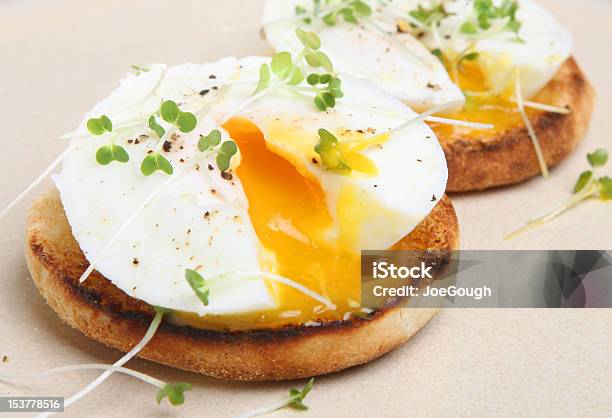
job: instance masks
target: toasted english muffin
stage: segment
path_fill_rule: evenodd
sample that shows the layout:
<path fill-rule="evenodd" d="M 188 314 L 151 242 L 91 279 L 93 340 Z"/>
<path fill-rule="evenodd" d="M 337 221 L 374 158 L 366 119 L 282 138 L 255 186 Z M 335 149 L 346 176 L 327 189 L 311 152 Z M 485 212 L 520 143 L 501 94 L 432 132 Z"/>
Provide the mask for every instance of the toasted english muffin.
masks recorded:
<path fill-rule="evenodd" d="M 368 362 L 388 352 L 406 341 L 427 323 L 438 309 L 415 309 L 388 308 L 374 312 L 367 320 L 353 317 L 349 320 L 324 323 L 319 326 L 290 326 L 274 329 L 256 329 L 244 331 L 227 331 L 209 330 L 177 325 L 165 320 L 150 343 L 139 353 L 140 357 L 174 367 L 228 380 L 272 380 L 293 379 L 333 372 Z M 124 352 L 132 348 L 143 336 L 154 314 L 153 307 L 128 296 L 96 271 L 84 284 L 79 284 L 79 277 L 89 265 L 72 234 L 58 192 L 54 190 L 35 201 L 28 218 L 25 248 L 27 263 L 34 282 L 47 302 L 63 321 L 97 341 Z M 449 199 L 445 196 L 422 223 L 393 248 L 403 250 L 428 249 L 450 251 L 458 248 L 459 234 L 458 223 L 454 209 Z"/>
<path fill-rule="evenodd" d="M 533 144 L 524 122 L 519 123 L 507 129 L 491 131 L 479 131 L 454 127 L 451 133 L 444 133 L 444 127 L 434 127 L 446 155 L 449 171 L 448 192 L 461 192 L 486 189 L 501 186 L 516 184 L 541 174 L 540 168 Z M 533 100 L 539 102 L 560 107 L 569 107 L 570 113 L 564 114 L 541 111 L 528 111 L 529 117 L 539 140 L 547 164 L 550 168 L 562 161 L 573 151 L 584 136 L 588 128 L 594 106 L 595 91 L 573 57 L 565 62 L 556 75 Z M 481 120 L 486 123 L 491 121 Z"/>

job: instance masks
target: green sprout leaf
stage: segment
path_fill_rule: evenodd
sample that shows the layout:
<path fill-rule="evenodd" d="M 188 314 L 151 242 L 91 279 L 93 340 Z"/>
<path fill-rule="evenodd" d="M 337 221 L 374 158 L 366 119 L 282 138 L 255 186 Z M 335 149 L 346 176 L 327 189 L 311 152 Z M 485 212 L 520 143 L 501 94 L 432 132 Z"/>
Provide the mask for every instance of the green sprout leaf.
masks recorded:
<path fill-rule="evenodd" d="M 314 52 L 308 53 L 305 57 L 307 63 L 312 67 L 318 68 L 322 68 L 329 72 L 333 72 L 334 68 L 332 63 L 329 57 L 324 53 L 320 51 L 316 51 Z"/>
<path fill-rule="evenodd" d="M 197 126 L 197 120 L 194 114 L 189 112 L 182 112 L 174 101 L 168 100 L 162 103 L 160 110 L 160 114 L 163 120 L 174 125 L 182 132 L 187 133 L 192 131 Z"/>
<path fill-rule="evenodd" d="M 125 149 L 122 146 L 113 143 L 99 148 L 96 153 L 96 161 L 101 165 L 107 165 L 114 161 L 122 163 L 127 163 L 129 160 L 129 155 Z"/>
<path fill-rule="evenodd" d="M 181 112 L 178 106 L 175 102 L 171 100 L 167 100 L 162 103 L 160 110 L 160 115 L 164 121 L 169 122 L 167 123 L 175 124 Z"/>
<path fill-rule="evenodd" d="M 200 300 L 204 306 L 208 306 L 209 302 L 209 296 L 210 292 L 206 285 L 204 278 L 195 270 L 187 269 L 185 275 L 186 280 L 196 295 Z"/>
<path fill-rule="evenodd" d="M 222 134 L 219 130 L 215 129 L 208 134 L 210 135 L 205 136 L 201 136 L 198 143 L 198 147 L 199 151 L 203 152 L 211 149 L 215 147 L 220 144 L 222 138 Z"/>
<path fill-rule="evenodd" d="M 217 155 L 216 161 L 219 169 L 223 172 L 227 171 L 230 167 L 232 157 L 237 153 L 238 149 L 236 143 L 232 141 L 225 141 L 221 146 Z"/>
<path fill-rule="evenodd" d="M 594 168 L 598 168 L 603 166 L 607 163 L 608 159 L 608 154 L 607 150 L 603 149 L 598 149 L 592 153 L 587 154 L 587 159 L 590 165 Z"/>
<path fill-rule="evenodd" d="M 303 45 L 305 47 L 312 50 L 316 50 L 320 49 L 321 45 L 321 41 L 319 37 L 316 33 L 312 32 L 308 32 L 301 29 L 302 28 L 297 28 L 295 32 L 300 41 Z"/>
<path fill-rule="evenodd" d="M 147 156 L 146 156 L 141 165 L 141 171 L 143 175 L 148 176 L 152 174 L 157 171 L 161 171 L 169 175 L 173 175 L 173 168 L 170 162 L 164 157 L 156 152 Z"/>
<path fill-rule="evenodd" d="M 492 0 L 475 0 L 473 4 L 473 14 L 460 28 L 460 32 L 464 34 L 473 36 L 479 34 L 483 31 L 489 30 L 493 25 L 494 20 L 503 19 L 507 21 L 504 30 L 509 31 L 517 35 L 517 40 L 523 41 L 518 37 L 518 33 L 523 25 L 518 21 L 516 16 L 519 6 L 517 0 L 504 0 L 499 7 L 494 4 Z"/>
<path fill-rule="evenodd" d="M 168 383 L 162 388 L 158 392 L 156 398 L 157 403 L 160 404 L 163 399 L 167 397 L 170 403 L 174 406 L 178 406 L 183 404 L 185 400 L 184 392 L 187 391 L 192 390 L 192 385 L 188 383 L 180 383 L 172 384 Z"/>
<path fill-rule="evenodd" d="M 97 136 L 103 135 L 107 132 L 112 132 L 113 128 L 112 121 L 105 115 L 103 115 L 99 118 L 92 118 L 87 121 L 87 128 L 90 133 Z"/>
<path fill-rule="evenodd" d="M 143 72 L 149 72 L 150 70 L 150 68 L 142 66 L 135 65 L 131 65 L 131 68 L 135 71 L 136 75 L 140 75 Z"/>
<path fill-rule="evenodd" d="M 270 86 L 270 83 L 271 75 L 269 66 L 266 64 L 262 64 L 260 68 L 259 75 L 259 79 L 258 84 L 256 89 L 253 93 L 253 95 L 258 93 L 266 89 Z"/>
<path fill-rule="evenodd" d="M 337 138 L 330 132 L 325 129 L 319 129 L 318 133 L 320 138 L 318 143 L 315 147 L 315 152 L 320 155 L 322 163 L 326 169 L 342 173 L 350 172 L 352 170 L 343 160 L 342 154 L 339 148 L 339 144 Z"/>
<path fill-rule="evenodd" d="M 479 53 L 475 52 L 471 52 L 473 53 L 469 53 L 463 56 L 459 62 L 466 61 L 474 61 L 479 58 Z"/>
<path fill-rule="evenodd" d="M 578 180 L 574 188 L 574 193 L 577 193 L 584 189 L 591 180 L 593 177 L 593 172 L 591 171 L 585 171 L 580 175 Z"/>
<path fill-rule="evenodd" d="M 150 130 L 153 130 L 160 139 L 165 135 L 165 129 L 160 125 L 158 123 L 155 117 L 156 116 L 151 115 L 148 122 Z"/>
<path fill-rule="evenodd" d="M 278 77 L 283 80 L 288 78 L 291 74 L 293 69 L 293 63 L 291 54 L 288 52 L 279 52 L 272 58 L 271 65 L 272 72 Z"/>
<path fill-rule="evenodd" d="M 305 77 L 303 73 L 299 68 L 295 67 L 294 66 L 294 70 L 290 80 L 287 83 L 288 85 L 293 86 L 301 84 L 303 80 L 304 81 Z"/>
<path fill-rule="evenodd" d="M 460 32 L 464 34 L 473 35 L 474 35 L 478 33 L 478 28 L 475 23 L 469 22 L 464 22 L 460 28 Z"/>
<path fill-rule="evenodd" d="M 353 9 L 354 9 L 356 13 L 364 17 L 368 17 L 372 15 L 372 10 L 370 6 L 366 3 L 360 0 L 357 0 L 352 2 Z"/>
<path fill-rule="evenodd" d="M 611 200 L 612 198 L 612 178 L 611 178 L 607 176 L 599 179 L 601 197 L 606 200 Z"/>
<path fill-rule="evenodd" d="M 154 311 L 157 313 L 166 314 L 170 314 L 174 313 L 174 310 L 167 308 L 166 308 L 159 306 L 154 306 Z"/>
<path fill-rule="evenodd" d="M 289 391 L 289 394 L 292 399 L 288 406 L 295 408 L 299 410 L 307 410 L 308 406 L 303 403 L 304 400 L 308 394 L 312 390 L 314 383 L 314 378 L 311 378 L 306 384 L 302 390 L 299 390 L 294 388 Z"/>
<path fill-rule="evenodd" d="M 409 11 L 409 15 L 419 22 L 424 26 L 429 27 L 432 25 L 448 16 L 448 14 L 442 4 L 438 4 L 429 8 L 424 7 L 423 5 L 419 5 L 417 9 L 410 12 Z"/>
<path fill-rule="evenodd" d="M 197 120 L 194 114 L 190 112 L 181 112 L 176 122 L 176 125 L 181 132 L 186 133 L 190 132 L 194 130 L 197 124 Z"/>

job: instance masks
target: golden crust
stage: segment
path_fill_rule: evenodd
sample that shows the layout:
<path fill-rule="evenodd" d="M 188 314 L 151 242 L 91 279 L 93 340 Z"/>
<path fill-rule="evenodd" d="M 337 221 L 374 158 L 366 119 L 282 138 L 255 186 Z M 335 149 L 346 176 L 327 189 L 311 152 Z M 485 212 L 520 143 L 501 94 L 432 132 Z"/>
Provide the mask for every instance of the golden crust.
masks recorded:
<path fill-rule="evenodd" d="M 449 169 L 449 183 L 447 188 L 448 192 L 460 192 L 484 189 L 518 183 L 540 174 L 540 169 L 532 142 L 525 126 L 521 125 L 505 131 L 493 138 L 471 134 L 459 134 L 446 138 L 439 138 L 446 155 Z M 543 151 L 548 166 L 552 167 L 567 157 L 576 147 L 587 131 L 590 121 L 595 99 L 595 92 L 573 57 L 565 62 L 556 75 L 538 95 L 538 100 L 544 103 L 562 107 L 569 106 L 572 112 L 567 115 L 547 112 L 533 112 L 530 117 Z"/>
<path fill-rule="evenodd" d="M 377 312 L 369 320 L 359 319 L 331 323 L 316 327 L 304 326 L 234 332 L 215 331 L 175 325 L 164 321 L 153 339 L 138 356 L 163 364 L 228 380 L 274 380 L 299 378 L 328 373 L 371 361 L 403 343 L 419 330 L 435 313 L 437 309 L 403 309 L 393 308 Z M 27 223 L 26 256 L 28 266 L 34 282 L 47 302 L 63 321 L 95 340 L 122 351 L 126 352 L 142 338 L 153 316 L 153 310 L 149 305 L 128 296 L 96 271 L 82 286 L 77 281 L 88 264 L 72 234 L 58 192 L 54 190 L 38 199 L 32 207 Z M 458 248 L 458 222 L 450 200 L 445 197 L 425 220 L 409 235 L 396 245 L 395 249 L 432 249 L 449 250 Z"/>

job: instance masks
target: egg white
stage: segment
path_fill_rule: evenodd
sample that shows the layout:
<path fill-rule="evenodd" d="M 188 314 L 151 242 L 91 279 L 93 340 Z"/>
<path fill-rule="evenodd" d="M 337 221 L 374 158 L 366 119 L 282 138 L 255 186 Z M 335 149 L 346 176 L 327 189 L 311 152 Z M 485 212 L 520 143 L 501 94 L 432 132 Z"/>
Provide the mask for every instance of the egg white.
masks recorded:
<path fill-rule="evenodd" d="M 287 51 L 297 54 L 303 47 L 294 33 L 297 27 L 316 32 L 320 36 L 322 43 L 322 50 L 330 57 L 337 71 L 355 79 L 367 79 L 384 91 L 395 96 L 417 111 L 424 111 L 446 103 L 464 100 L 464 96 L 456 85 L 452 82 L 440 61 L 433 55 L 416 39 L 408 33 L 397 33 L 395 22 L 380 22 L 385 31 L 394 33 L 393 37 L 383 35 L 375 29 L 360 25 L 347 23 L 340 19 L 335 26 L 328 26 L 319 20 L 308 24 L 296 18 L 295 6 L 302 6 L 310 10 L 314 2 L 303 0 L 266 0 L 262 21 L 266 37 L 276 51 Z M 369 2 L 376 11 L 378 2 Z M 400 43 L 409 53 L 398 46 L 396 42 Z"/>
<path fill-rule="evenodd" d="M 276 307 L 276 301 L 262 280 L 252 279 L 218 291 L 207 306 L 203 306 L 184 279 L 185 268 L 198 268 L 204 277 L 238 271 L 257 271 L 265 268 L 262 258 L 262 249 L 248 214 L 248 203 L 239 177 L 235 172 L 231 182 L 222 178 L 212 155 L 197 152 L 197 140 L 217 128 L 228 138 L 218 123 L 252 95 L 260 64 L 270 62 L 269 58 L 251 57 L 240 60 L 230 58 L 211 64 L 174 66 L 154 65 L 149 72 L 126 76 L 118 89 L 87 114 L 71 143 L 60 174 L 54 177 L 73 233 L 88 261 L 97 260 L 104 246 L 141 203 L 170 177 L 158 172 L 147 178 L 140 173 L 140 162 L 157 143 L 152 137 L 141 139 L 138 145 L 127 142 L 142 134 L 151 135 L 145 120 L 158 109 L 162 98 L 175 100 L 184 111 L 193 111 L 198 117 L 198 126 L 190 134 L 181 133 L 165 156 L 175 168 L 172 182 L 156 195 L 125 232 L 96 264 L 96 269 L 126 293 L 149 304 L 202 315 L 248 312 Z M 312 151 L 318 140 L 317 130 L 324 127 L 337 134 L 342 142 L 344 130 L 372 130 L 383 134 L 417 114 L 398 100 L 385 94 L 368 82 L 344 78 L 345 96 L 332 111 L 318 112 L 311 102 L 298 100 L 283 93 L 275 93 L 259 100 L 236 115 L 250 120 L 261 130 L 270 148 L 293 163 L 303 173 L 309 173 L 320 180 L 329 210 L 337 223 L 329 232 L 329 240 L 338 239 L 342 191 L 351 188 L 364 206 L 362 218 L 355 220 L 357 233 L 352 250 L 387 248 L 407 234 L 430 212 L 445 191 L 447 170 L 443 152 L 431 129 L 422 121 L 390 136 L 385 144 L 363 151 L 380 169 L 376 177 L 343 176 L 324 170 L 312 161 Z M 85 120 L 102 115 L 108 115 L 117 127 L 134 125 L 132 131 L 118 136 L 117 143 L 125 147 L 131 155 L 129 163 L 101 166 L 95 162 L 96 149 L 108 142 L 108 136 L 94 138 L 85 131 Z M 234 166 L 240 163 L 240 155 L 233 159 Z M 229 79 L 232 85 L 222 86 Z"/>
<path fill-rule="evenodd" d="M 518 34 L 524 42 L 517 42 L 514 36 L 498 36 L 481 40 L 472 49 L 480 53 L 479 64 L 492 86 L 499 86 L 513 80 L 512 75 L 515 70 L 519 70 L 522 92 L 525 97 L 531 97 L 538 93 L 555 75 L 562 64 L 570 57 L 573 47 L 572 34 L 556 20 L 553 15 L 533 0 L 518 0 L 517 20 L 522 24 Z M 458 33 L 460 27 L 473 10 L 473 0 L 443 0 L 443 4 L 450 16 L 442 20 L 439 30 L 441 42 L 446 43 L 457 51 L 461 51 L 469 45 L 470 39 Z M 432 2 L 428 0 L 395 0 L 394 4 L 407 13 L 421 5 L 428 7 Z M 420 40 L 431 50 L 442 47 L 429 32 Z M 493 0 L 493 5 L 500 6 L 504 0 Z"/>

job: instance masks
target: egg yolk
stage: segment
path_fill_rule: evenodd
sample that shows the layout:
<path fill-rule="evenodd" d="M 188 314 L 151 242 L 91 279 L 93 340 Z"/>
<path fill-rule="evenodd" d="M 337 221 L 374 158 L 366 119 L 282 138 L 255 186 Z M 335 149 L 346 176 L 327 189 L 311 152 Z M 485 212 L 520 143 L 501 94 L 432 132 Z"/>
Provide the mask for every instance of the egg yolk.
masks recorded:
<path fill-rule="evenodd" d="M 268 148 L 261 132 L 256 126 L 244 119 L 234 119 L 227 123 L 224 127 L 239 146 L 242 161 L 235 171 L 240 179 L 249 202 L 249 216 L 262 246 L 261 257 L 264 269 L 296 281 L 332 301 L 337 307 L 333 310 L 326 310 L 324 305 L 299 291 L 282 284 L 267 282 L 278 303 L 278 309 L 253 313 L 232 315 L 208 315 L 202 318 L 192 318 L 202 327 L 217 329 L 248 329 L 270 327 L 279 327 L 292 324 L 302 324 L 312 321 L 340 320 L 347 312 L 360 310 L 360 254 L 348 249 L 350 245 L 344 238 L 355 235 L 345 223 L 339 238 L 330 239 L 329 232 L 335 223 L 328 209 L 324 192 L 316 178 L 308 178 L 298 172 L 294 165 Z"/>
<path fill-rule="evenodd" d="M 489 95 L 485 94 L 493 88 L 489 83 L 486 76 L 480 68 L 477 61 L 463 61 L 456 72 L 449 71 L 449 74 L 454 74 L 454 82 L 464 91 L 475 93 L 475 95 L 467 95 L 465 106 L 459 111 L 445 116 L 449 118 L 465 121 L 481 123 L 490 123 L 494 125 L 494 129 L 480 130 L 464 127 L 434 123 L 430 124 L 440 141 L 450 140 L 454 136 L 464 135 L 482 140 L 493 139 L 501 133 L 518 126 L 523 126 L 523 120 L 517 108 L 517 104 L 510 100 L 514 93 L 512 79 L 499 95 Z M 530 116 L 538 112 L 527 108 L 527 112 Z"/>

